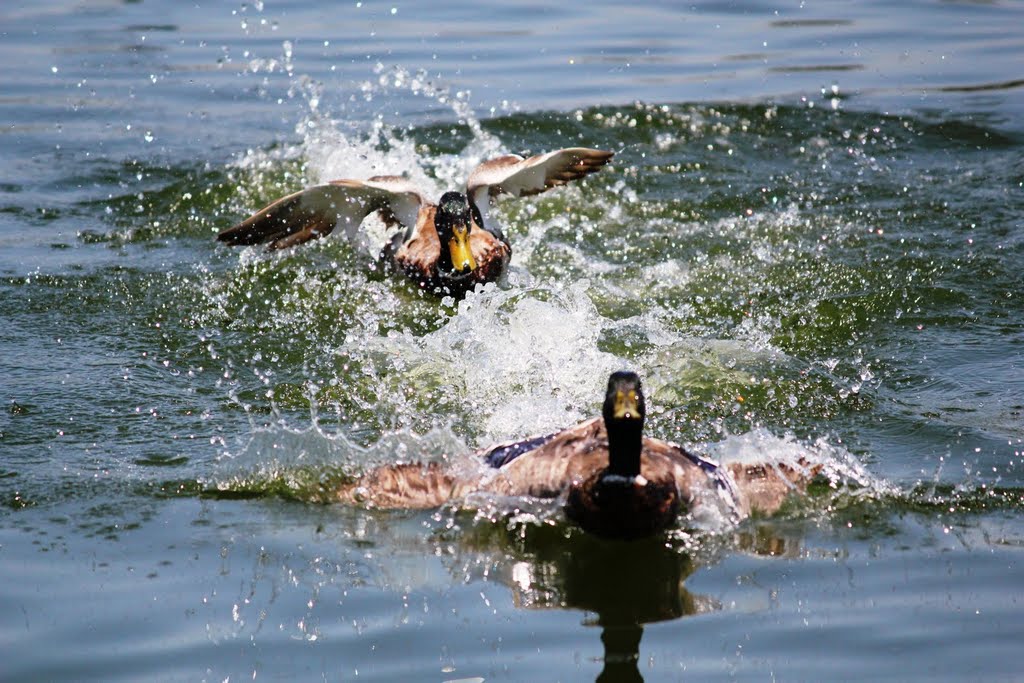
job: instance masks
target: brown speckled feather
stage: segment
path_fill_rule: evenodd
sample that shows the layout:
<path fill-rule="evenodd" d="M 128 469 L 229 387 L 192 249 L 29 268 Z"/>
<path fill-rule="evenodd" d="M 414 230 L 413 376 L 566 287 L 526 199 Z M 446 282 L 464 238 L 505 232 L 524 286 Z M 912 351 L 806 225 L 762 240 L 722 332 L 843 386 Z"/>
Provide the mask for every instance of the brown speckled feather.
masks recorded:
<path fill-rule="evenodd" d="M 472 478 L 458 477 L 442 469 L 438 462 L 425 464 L 414 463 L 384 466 L 373 470 L 358 481 L 341 487 L 337 492 L 337 499 L 342 502 L 370 507 L 419 509 L 438 507 L 452 499 L 461 497 L 472 490 L 476 482 Z"/>
<path fill-rule="evenodd" d="M 582 481 L 608 465 L 607 438 L 601 418 L 595 418 L 564 430 L 539 447 L 523 454 L 501 468 L 493 478 L 481 486 L 482 490 L 512 496 L 556 497 L 565 492 L 573 481 Z"/>
<path fill-rule="evenodd" d="M 382 211 L 401 222 L 413 220 L 420 208 L 429 203 L 413 184 L 401 177 L 379 176 L 365 181 L 349 180 L 338 180 L 310 187 L 282 198 L 265 207 L 235 226 L 219 233 L 217 239 L 231 245 L 267 244 L 270 250 L 286 248 L 328 235 L 340 224 L 351 241 L 359 243 L 358 229 L 363 220 L 371 213 Z"/>
<path fill-rule="evenodd" d="M 520 456 L 503 467 L 493 479 L 482 485 L 482 489 L 506 495 L 558 496 L 567 491 L 572 482 L 583 482 L 609 466 L 608 441 L 603 419 L 595 418 L 563 431 L 539 447 Z M 689 505 L 704 492 L 715 489 L 716 485 L 700 467 L 687 457 L 680 447 L 660 440 L 644 437 L 641 455 L 641 473 L 647 480 L 674 481 L 681 494 L 684 504 Z"/>
<path fill-rule="evenodd" d="M 434 217 L 438 207 L 431 205 L 424 208 L 418 215 L 416 224 L 409 238 L 402 242 L 389 254 L 385 251 L 385 257 L 389 256 L 394 266 L 417 280 L 426 281 L 436 277 L 436 266 L 440 252 L 440 242 L 434 224 Z"/>
<path fill-rule="evenodd" d="M 481 203 L 485 196 L 495 197 L 501 195 L 517 197 L 533 195 L 584 177 L 598 170 L 610 161 L 615 153 L 587 148 L 567 148 L 523 159 L 516 155 L 508 155 L 489 160 L 480 164 L 470 176 L 467 182 L 467 193 L 477 204 Z"/>
<path fill-rule="evenodd" d="M 744 515 L 753 512 L 769 515 L 777 511 L 791 494 L 805 490 L 808 484 L 824 467 L 820 464 L 812 465 L 803 459 L 794 466 L 783 463 L 730 463 L 726 465 L 740 495 L 740 502 Z"/>

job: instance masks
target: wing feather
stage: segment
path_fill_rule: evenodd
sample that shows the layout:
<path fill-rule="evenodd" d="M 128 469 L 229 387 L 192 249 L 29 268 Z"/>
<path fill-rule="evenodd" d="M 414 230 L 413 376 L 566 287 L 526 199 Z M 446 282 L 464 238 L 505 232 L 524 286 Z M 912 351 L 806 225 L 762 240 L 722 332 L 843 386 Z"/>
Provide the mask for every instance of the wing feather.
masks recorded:
<path fill-rule="evenodd" d="M 467 193 L 477 206 L 483 208 L 487 197 L 492 199 L 502 195 L 518 197 L 536 194 L 578 179 L 597 171 L 611 160 L 613 152 L 587 148 L 568 148 L 526 158 L 515 155 L 507 155 L 483 162 L 472 172 L 467 183 Z"/>
<path fill-rule="evenodd" d="M 348 239 L 365 247 L 379 249 L 381 245 L 365 245 L 358 228 L 366 216 L 377 211 L 384 211 L 411 230 L 416 223 L 416 216 L 421 206 L 427 203 L 426 198 L 414 184 L 403 178 L 388 176 L 379 176 L 365 181 L 342 179 L 304 189 L 276 201 L 235 226 L 219 233 L 218 240 L 231 245 L 250 245 L 267 243 L 269 249 L 282 249 L 325 236 L 341 225 Z"/>

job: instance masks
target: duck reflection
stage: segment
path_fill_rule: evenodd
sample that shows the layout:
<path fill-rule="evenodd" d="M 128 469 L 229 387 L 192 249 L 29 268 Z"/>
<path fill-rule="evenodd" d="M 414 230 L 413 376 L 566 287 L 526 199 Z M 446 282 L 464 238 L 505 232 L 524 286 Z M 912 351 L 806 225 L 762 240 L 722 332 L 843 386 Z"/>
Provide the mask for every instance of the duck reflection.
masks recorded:
<path fill-rule="evenodd" d="M 688 615 L 714 610 L 718 606 L 711 599 L 693 595 L 682 583 L 695 569 L 690 554 L 665 543 L 665 539 L 650 538 L 637 541 L 603 541 L 586 534 L 574 533 L 559 543 L 534 542 L 532 557 L 515 561 L 502 581 L 510 586 L 516 606 L 527 608 L 567 608 L 584 610 L 592 615 L 584 622 L 601 627 L 601 639 L 604 649 L 604 666 L 597 681 L 643 681 L 638 667 L 639 650 L 644 624 L 681 618 Z"/>
<path fill-rule="evenodd" d="M 583 623 L 600 627 L 604 651 L 603 668 L 596 680 L 600 682 L 644 681 L 639 668 L 639 652 L 644 625 L 719 610 L 721 605 L 711 597 L 691 593 L 683 583 L 700 566 L 713 562 L 714 551 L 703 548 L 696 555 L 663 537 L 629 541 L 606 541 L 572 528 L 525 526 L 510 532 L 480 529 L 463 540 L 459 554 L 472 565 L 483 562 L 487 579 L 510 587 L 516 607 L 528 609 L 577 609 L 589 613 Z M 768 556 L 792 556 L 800 553 L 800 541 L 778 534 L 771 525 L 752 525 L 724 540 L 723 550 L 740 550 Z M 491 552 L 480 555 L 481 546 L 490 546 Z M 465 563 L 460 570 L 474 573 Z M 496 553 L 496 543 L 505 547 Z"/>
<path fill-rule="evenodd" d="M 513 590 L 518 604 L 531 607 L 554 606 L 585 610 L 594 615 L 590 623 L 601 628 L 601 639 L 604 649 L 604 667 L 597 681 L 643 681 L 638 666 L 643 624 L 674 619 L 716 608 L 710 599 L 696 597 L 684 587 L 683 580 L 695 570 L 690 556 L 654 539 L 636 542 L 596 542 L 587 536 L 567 546 L 564 552 L 554 552 L 544 559 L 554 571 L 547 571 L 535 581 L 524 562 L 513 566 Z"/>
<path fill-rule="evenodd" d="M 603 539 L 566 524 L 559 510 L 538 503 L 536 509 L 525 504 L 511 517 L 496 510 L 488 516 L 455 508 L 449 514 L 369 511 L 346 507 L 313 509 L 320 516 L 313 537 L 295 531 L 309 527 L 311 508 L 286 504 L 266 507 L 272 533 L 258 535 L 259 543 L 248 542 L 253 536 L 235 537 L 231 523 L 224 526 L 232 536 L 223 540 L 217 598 L 208 604 L 220 614 L 206 625 L 212 632 L 236 638 L 256 638 L 267 623 L 296 624 L 292 637 L 330 641 L 319 629 L 322 623 L 346 623 L 370 604 L 347 597 L 349 588 L 372 588 L 385 595 L 423 594 L 425 607 L 431 594 L 442 600 L 452 585 L 486 582 L 501 585 L 518 609 L 582 610 L 584 626 L 599 627 L 604 654 L 598 681 L 641 681 L 640 650 L 645 625 L 723 609 L 714 598 L 689 591 L 685 584 L 693 574 L 737 552 L 790 558 L 804 555 L 803 523 L 782 520 L 746 521 L 729 533 L 677 532 L 631 541 Z"/>

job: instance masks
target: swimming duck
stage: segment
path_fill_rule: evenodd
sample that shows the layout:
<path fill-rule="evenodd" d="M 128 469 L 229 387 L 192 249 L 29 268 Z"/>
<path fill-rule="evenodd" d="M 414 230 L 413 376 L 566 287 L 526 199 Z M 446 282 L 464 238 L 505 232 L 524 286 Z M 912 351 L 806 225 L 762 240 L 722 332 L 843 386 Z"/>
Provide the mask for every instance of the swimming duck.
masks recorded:
<path fill-rule="evenodd" d="M 492 447 L 476 454 L 487 470 L 470 474 L 455 474 L 437 463 L 389 465 L 374 470 L 358 482 L 343 486 L 338 493 L 339 500 L 370 506 L 420 508 L 435 507 L 479 491 L 502 495 L 565 499 L 564 510 L 569 519 L 588 532 L 607 538 L 631 539 L 650 535 L 672 527 L 679 511 L 692 511 L 707 505 L 716 506 L 737 521 L 756 511 L 767 515 L 776 511 L 790 494 L 802 490 L 821 467 L 802 462 L 797 466 L 757 463 L 720 465 L 670 442 L 642 436 L 646 407 L 639 375 L 625 370 L 610 375 L 601 415 L 561 431 Z"/>
<path fill-rule="evenodd" d="M 326 236 L 340 224 L 351 241 L 360 243 L 359 226 L 368 215 L 376 212 L 389 227 L 401 227 L 385 245 L 369 245 L 381 250 L 380 258 L 416 281 L 422 288 L 442 294 L 462 295 L 477 284 L 496 280 L 505 272 L 512 248 L 501 230 L 486 218 L 490 202 L 504 195 L 518 197 L 540 193 L 593 173 L 609 162 L 614 153 L 586 148 L 568 148 L 526 158 L 509 154 L 480 163 L 470 174 L 464 192 L 445 192 L 435 205 L 415 184 L 399 176 L 377 176 L 364 180 L 341 179 L 302 190 L 278 200 L 233 227 L 220 232 L 217 239 L 231 245 L 268 244 L 269 250 L 283 249 Z"/>

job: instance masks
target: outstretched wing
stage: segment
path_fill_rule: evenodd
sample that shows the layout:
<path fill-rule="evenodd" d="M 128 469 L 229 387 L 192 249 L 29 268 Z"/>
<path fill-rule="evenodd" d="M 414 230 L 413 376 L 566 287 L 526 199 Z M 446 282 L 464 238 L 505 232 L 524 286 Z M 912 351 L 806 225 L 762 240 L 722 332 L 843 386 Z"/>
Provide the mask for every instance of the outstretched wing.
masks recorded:
<path fill-rule="evenodd" d="M 745 512 L 756 511 L 765 514 L 774 514 L 792 493 L 805 491 L 810 481 L 822 471 L 824 465 L 812 463 L 801 457 L 796 463 L 774 462 L 775 463 L 761 462 L 747 463 L 737 462 L 729 463 L 726 467 L 735 483 L 739 499 L 745 506 Z"/>
<path fill-rule="evenodd" d="M 268 243 L 268 249 L 282 249 L 330 234 L 338 225 L 342 226 L 347 237 L 355 243 L 360 244 L 359 225 L 368 214 L 380 211 L 386 221 L 400 223 L 410 230 L 414 227 L 419 208 L 428 202 L 416 185 L 403 178 L 392 176 L 378 176 L 365 181 L 353 180 L 337 180 L 305 189 L 278 200 L 237 225 L 219 233 L 217 239 L 231 245 L 248 245 Z M 379 249 L 381 244 L 364 246 Z"/>
<path fill-rule="evenodd" d="M 613 156 L 613 152 L 584 148 L 568 148 L 526 158 L 515 155 L 508 155 L 485 161 L 475 168 L 467 182 L 467 194 L 479 211 L 486 212 L 488 200 L 503 195 L 518 197 L 536 194 L 584 177 L 598 170 L 609 162 Z"/>

